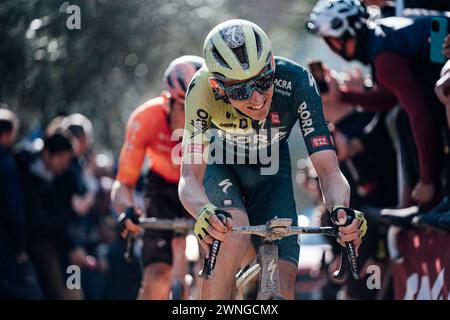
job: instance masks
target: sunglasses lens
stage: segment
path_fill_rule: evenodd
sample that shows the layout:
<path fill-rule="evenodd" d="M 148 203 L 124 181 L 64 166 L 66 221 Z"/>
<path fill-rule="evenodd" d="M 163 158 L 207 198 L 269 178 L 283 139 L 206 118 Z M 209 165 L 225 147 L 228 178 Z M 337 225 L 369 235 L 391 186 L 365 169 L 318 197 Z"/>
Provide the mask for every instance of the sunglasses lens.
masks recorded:
<path fill-rule="evenodd" d="M 275 73 L 272 69 L 264 73 L 259 77 L 246 82 L 241 83 L 230 86 L 222 86 L 230 99 L 235 100 L 245 100 L 249 99 L 254 89 L 262 93 L 264 93 L 270 89 L 274 82 L 275 77 Z"/>
<path fill-rule="evenodd" d="M 231 87 L 229 91 L 226 90 L 229 98 L 235 100 L 244 100 L 248 99 L 251 93 L 248 89 L 247 91 L 247 87 L 244 83 L 243 85 L 235 86 Z"/>
<path fill-rule="evenodd" d="M 264 92 L 270 89 L 274 82 L 275 74 L 274 72 L 270 72 L 269 74 L 263 76 L 255 81 L 254 86 L 257 89 Z"/>

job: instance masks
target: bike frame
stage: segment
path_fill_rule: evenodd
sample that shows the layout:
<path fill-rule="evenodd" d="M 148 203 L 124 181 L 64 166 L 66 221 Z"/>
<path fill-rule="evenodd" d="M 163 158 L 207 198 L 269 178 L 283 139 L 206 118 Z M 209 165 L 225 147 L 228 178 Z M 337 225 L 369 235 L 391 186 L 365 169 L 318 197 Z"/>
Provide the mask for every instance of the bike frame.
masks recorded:
<path fill-rule="evenodd" d="M 263 238 L 262 244 L 258 250 L 257 257 L 254 259 L 236 275 L 236 287 L 242 294 L 244 286 L 255 277 L 259 273 L 259 278 L 257 300 L 268 300 L 283 299 L 280 292 L 280 288 L 278 266 L 278 245 L 273 241 L 280 240 L 286 236 L 305 234 L 321 234 L 334 237 L 338 236 L 337 230 L 332 227 L 302 227 L 292 226 L 292 219 L 275 218 L 268 221 L 266 225 L 237 227 L 233 228 L 233 232 L 242 234 L 257 235 Z M 356 258 L 349 252 L 345 252 L 350 256 L 348 261 L 344 255 L 345 251 L 341 251 L 341 267 L 339 271 L 334 274 L 334 278 L 341 279 L 346 277 L 350 269 L 355 268 L 354 264 L 351 260 Z M 357 270 L 352 270 L 353 274 Z"/>

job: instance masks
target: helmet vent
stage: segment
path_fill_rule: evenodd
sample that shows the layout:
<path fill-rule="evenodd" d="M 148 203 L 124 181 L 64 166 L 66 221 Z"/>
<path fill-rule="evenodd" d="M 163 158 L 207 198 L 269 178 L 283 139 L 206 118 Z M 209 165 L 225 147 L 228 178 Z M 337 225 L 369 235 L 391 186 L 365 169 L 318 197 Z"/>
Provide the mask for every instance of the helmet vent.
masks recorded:
<path fill-rule="evenodd" d="M 172 81 L 172 78 L 168 76 L 167 78 L 166 76 L 168 86 L 171 88 L 174 88 L 175 87 Z"/>
<path fill-rule="evenodd" d="M 239 61 L 243 69 L 245 70 L 249 68 L 249 64 L 246 47 L 245 45 L 232 49 L 234 53 Z"/>
<path fill-rule="evenodd" d="M 221 66 L 226 68 L 231 69 L 230 67 L 218 51 L 214 45 L 212 48 L 212 53 L 214 57 L 215 61 L 219 62 Z"/>
<path fill-rule="evenodd" d="M 338 29 L 342 27 L 343 23 L 341 19 L 339 18 L 334 18 L 331 22 L 331 27 L 334 29 Z"/>
<path fill-rule="evenodd" d="M 257 55 L 258 59 L 260 59 L 262 52 L 262 45 L 261 41 L 262 42 L 260 37 L 258 33 L 254 30 L 253 29 L 255 36 L 257 51 Z"/>
<path fill-rule="evenodd" d="M 186 88 L 187 90 L 185 83 L 184 77 L 181 71 L 182 70 L 177 70 L 177 80 L 180 86 L 184 92 L 186 92 Z"/>

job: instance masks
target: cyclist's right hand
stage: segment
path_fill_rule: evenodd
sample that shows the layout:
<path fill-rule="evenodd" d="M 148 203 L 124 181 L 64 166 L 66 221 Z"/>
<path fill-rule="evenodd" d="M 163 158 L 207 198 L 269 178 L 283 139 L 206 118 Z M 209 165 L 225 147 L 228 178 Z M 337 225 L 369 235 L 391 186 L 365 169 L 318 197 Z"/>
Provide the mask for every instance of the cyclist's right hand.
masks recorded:
<path fill-rule="evenodd" d="M 232 219 L 229 217 L 226 218 L 225 223 L 222 223 L 216 214 L 217 207 L 209 203 L 202 208 L 197 217 L 197 220 L 194 226 L 194 232 L 198 239 L 200 244 L 205 251 L 207 259 L 209 255 L 210 246 L 213 242 L 216 239 L 223 242 L 226 238 L 228 233 L 232 228 Z"/>
<path fill-rule="evenodd" d="M 123 229 L 121 233 L 122 237 L 126 238 L 129 232 L 136 236 L 142 232 L 142 228 L 139 225 L 139 217 L 142 213 L 137 210 L 136 211 L 133 207 L 129 207 L 119 216 L 118 221 L 122 229 Z"/>

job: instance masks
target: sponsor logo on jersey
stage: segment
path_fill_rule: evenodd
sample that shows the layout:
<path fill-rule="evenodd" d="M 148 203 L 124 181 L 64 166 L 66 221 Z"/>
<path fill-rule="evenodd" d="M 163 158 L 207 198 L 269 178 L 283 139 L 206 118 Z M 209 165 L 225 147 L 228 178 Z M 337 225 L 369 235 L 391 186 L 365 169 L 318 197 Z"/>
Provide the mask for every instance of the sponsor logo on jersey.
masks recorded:
<path fill-rule="evenodd" d="M 220 122 L 219 127 L 226 128 L 236 128 L 237 126 L 236 124 L 232 123 L 221 123 Z"/>
<path fill-rule="evenodd" d="M 275 92 L 281 94 L 281 95 L 290 97 L 291 95 L 292 84 L 291 81 L 288 81 L 280 79 L 275 79 L 274 84 L 275 82 Z"/>
<path fill-rule="evenodd" d="M 226 111 L 225 115 L 226 119 L 230 120 L 234 120 L 238 119 L 238 117 L 230 111 Z"/>
<path fill-rule="evenodd" d="M 240 119 L 239 123 L 239 127 L 240 129 L 244 129 L 248 128 L 248 123 L 247 119 Z"/>
<path fill-rule="evenodd" d="M 311 113 L 308 109 L 307 103 L 304 101 L 299 107 L 297 111 L 299 115 L 300 119 L 300 126 L 304 136 L 306 137 L 310 134 L 315 131 L 311 117 Z"/>
<path fill-rule="evenodd" d="M 313 148 L 317 148 L 330 145 L 327 137 L 323 135 L 324 136 L 319 136 L 312 138 L 311 139 L 311 144 Z"/>
<path fill-rule="evenodd" d="M 197 135 L 201 133 L 204 134 L 208 128 L 208 121 L 209 115 L 205 110 L 201 108 L 197 110 L 197 114 L 198 118 L 194 120 L 191 120 L 191 124 L 194 128 L 194 132 L 191 134 L 191 138 L 193 138 Z"/>
<path fill-rule="evenodd" d="M 257 133 L 259 134 L 241 135 L 234 135 L 221 130 L 218 131 L 218 135 L 225 140 L 240 145 L 250 144 L 259 146 L 257 148 L 265 147 L 270 144 L 276 143 L 288 136 L 287 132 L 283 131 L 278 131 L 273 134 L 270 139 L 267 134 Z"/>
<path fill-rule="evenodd" d="M 218 185 L 218 186 L 222 187 L 222 191 L 226 194 L 228 194 L 228 192 L 227 192 L 230 187 L 233 186 L 232 181 L 231 183 L 230 179 L 224 179 L 226 180 L 222 180 Z"/>
<path fill-rule="evenodd" d="M 279 114 L 278 112 L 270 112 L 271 122 L 273 124 L 277 125 L 281 123 L 280 119 Z"/>
<path fill-rule="evenodd" d="M 276 87 L 281 88 L 279 89 L 290 90 L 292 89 L 292 83 L 291 81 L 287 81 L 282 79 L 275 79 L 274 82 Z"/>
<path fill-rule="evenodd" d="M 203 153 L 203 145 L 201 144 L 191 144 L 187 146 L 187 152 L 190 153 Z"/>

